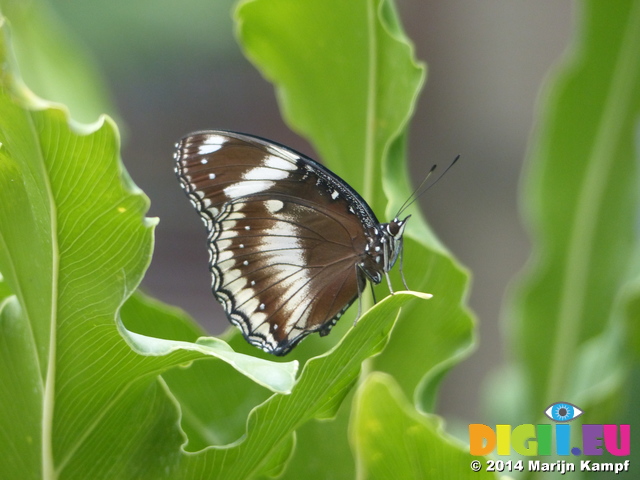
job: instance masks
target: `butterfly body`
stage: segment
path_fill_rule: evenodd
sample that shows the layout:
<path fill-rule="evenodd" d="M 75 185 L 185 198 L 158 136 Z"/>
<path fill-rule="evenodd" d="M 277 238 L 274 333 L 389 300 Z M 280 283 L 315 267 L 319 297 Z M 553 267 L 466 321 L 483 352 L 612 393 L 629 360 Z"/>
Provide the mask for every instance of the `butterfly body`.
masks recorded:
<path fill-rule="evenodd" d="M 176 156 L 176 172 L 183 188 L 207 227 L 213 292 L 232 323 L 239 327 L 248 342 L 274 355 L 284 355 L 308 334 L 317 331 L 324 336 L 365 288 L 367 279 L 377 285 L 393 266 L 402 250 L 402 236 L 406 219 L 380 224 L 369 206 L 346 182 L 312 159 L 281 145 L 257 137 L 226 131 L 195 132 L 178 142 Z"/>

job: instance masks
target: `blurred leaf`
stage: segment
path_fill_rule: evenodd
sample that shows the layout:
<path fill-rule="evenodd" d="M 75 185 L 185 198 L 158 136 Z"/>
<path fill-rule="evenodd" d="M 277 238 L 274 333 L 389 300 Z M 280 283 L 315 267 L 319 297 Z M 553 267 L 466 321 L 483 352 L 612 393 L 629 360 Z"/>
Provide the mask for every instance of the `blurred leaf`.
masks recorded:
<path fill-rule="evenodd" d="M 1 302 L 6 298 L 11 295 L 11 291 L 9 290 L 8 286 L 2 277 L 1 272 L 0 274 L 0 302 Z"/>
<path fill-rule="evenodd" d="M 313 420 L 305 424 L 296 431 L 296 448 L 291 459 L 287 470 L 282 477 L 283 480 L 313 479 L 340 480 L 354 480 L 355 476 L 355 461 L 349 443 L 347 434 L 354 388 L 352 389 L 341 405 L 334 419 Z"/>
<path fill-rule="evenodd" d="M 113 0 L 106 2 L 99 0 L 84 0 L 80 2 L 70 2 L 66 0 L 49 0 L 52 6 L 79 37 L 83 39 L 113 78 L 129 82 L 139 82 L 141 76 L 156 75 L 173 76 L 177 81 L 184 76 L 187 67 L 192 74 L 201 74 L 204 69 L 209 72 L 212 61 L 220 68 L 220 62 L 231 60 L 236 63 L 241 54 L 234 40 L 230 12 L 236 2 L 232 0 L 191 0 L 182 2 L 158 1 L 152 3 L 123 0 Z M 211 88 L 219 87 L 216 82 L 204 86 Z M 193 71 L 202 65 L 203 70 Z"/>
<path fill-rule="evenodd" d="M 624 314 L 626 321 L 626 329 L 629 334 L 629 350 L 633 357 L 633 361 L 640 365 L 640 273 L 639 273 L 636 278 L 628 283 L 628 287 L 624 293 L 624 296 L 620 302 L 624 309 Z M 639 252 L 640 255 L 640 248 L 638 248 Z M 638 273 L 640 270 L 638 267 Z"/>
<path fill-rule="evenodd" d="M 630 280 L 638 276 L 638 262 L 632 261 L 638 247 L 638 200 L 639 196 L 637 134 L 640 100 L 640 0 L 604 2 L 589 0 L 578 3 L 580 21 L 573 46 L 545 91 L 542 113 L 529 157 L 524 186 L 525 213 L 533 236 L 534 252 L 513 296 L 507 319 L 514 329 L 515 351 L 529 379 L 527 417 L 523 414 L 521 421 L 535 420 L 549 404 L 560 400 L 574 402 L 584 409 L 616 392 L 626 370 L 625 345 L 628 336 L 623 330 L 623 292 Z"/>
<path fill-rule="evenodd" d="M 359 387 L 355 399 L 350 434 L 351 442 L 356 452 L 358 479 L 387 479 L 394 478 L 403 479 L 452 478 L 461 479 L 498 478 L 486 470 L 475 472 L 469 467 L 472 461 L 481 459 L 473 456 L 454 440 L 446 437 L 442 429 L 441 420 L 436 416 L 419 414 L 403 395 L 393 378 L 385 374 L 374 372 L 367 377 Z"/>
<path fill-rule="evenodd" d="M 101 114 L 107 113 L 113 116 L 116 112 L 103 78 L 89 53 L 80 41 L 74 39 L 54 14 L 46 0 L 17 1 L 13 0 L 0 0 L 0 10 L 11 24 L 13 44 L 22 76 L 33 92 L 45 99 L 66 105 L 75 120 L 87 123 L 96 121 Z"/>

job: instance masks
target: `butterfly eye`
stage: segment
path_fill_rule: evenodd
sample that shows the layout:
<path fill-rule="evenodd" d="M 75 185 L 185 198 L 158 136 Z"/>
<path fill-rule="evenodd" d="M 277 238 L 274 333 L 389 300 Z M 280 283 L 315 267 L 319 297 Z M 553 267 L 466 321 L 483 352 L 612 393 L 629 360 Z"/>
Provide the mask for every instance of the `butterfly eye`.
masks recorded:
<path fill-rule="evenodd" d="M 386 224 L 386 229 L 389 234 L 394 237 L 402 235 L 405 226 L 407 221 L 411 215 L 408 215 L 404 220 L 400 220 L 396 217 L 390 223 Z"/>
<path fill-rule="evenodd" d="M 583 414 L 583 411 L 574 405 L 566 402 L 558 402 L 551 405 L 546 409 L 544 413 L 552 420 L 559 422 L 567 422 L 573 420 Z"/>

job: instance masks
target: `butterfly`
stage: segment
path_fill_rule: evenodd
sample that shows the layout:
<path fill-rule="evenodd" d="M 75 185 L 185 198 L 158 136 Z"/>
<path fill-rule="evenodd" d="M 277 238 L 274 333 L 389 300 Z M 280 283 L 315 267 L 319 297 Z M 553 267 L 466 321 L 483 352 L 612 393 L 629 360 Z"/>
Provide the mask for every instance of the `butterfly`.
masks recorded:
<path fill-rule="evenodd" d="M 184 190 L 207 228 L 213 293 L 223 307 L 230 322 L 238 327 L 249 343 L 275 355 L 285 355 L 310 333 L 327 334 L 354 301 L 362 295 L 367 283 L 379 284 L 385 275 L 393 293 L 388 273 L 399 258 L 402 265 L 403 235 L 408 217 L 380 223 L 366 201 L 341 178 L 314 160 L 285 146 L 256 136 L 221 130 L 194 132 L 176 144 L 176 173 Z"/>

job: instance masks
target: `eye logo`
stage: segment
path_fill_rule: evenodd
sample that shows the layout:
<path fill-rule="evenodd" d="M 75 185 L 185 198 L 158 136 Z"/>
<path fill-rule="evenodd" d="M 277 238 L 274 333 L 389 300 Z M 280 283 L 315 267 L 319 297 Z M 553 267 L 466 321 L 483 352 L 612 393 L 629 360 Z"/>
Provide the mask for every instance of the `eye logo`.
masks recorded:
<path fill-rule="evenodd" d="M 566 402 L 558 402 L 551 405 L 546 409 L 544 413 L 552 420 L 559 422 L 567 422 L 573 420 L 583 414 L 583 411 L 576 406 L 570 403 Z"/>

